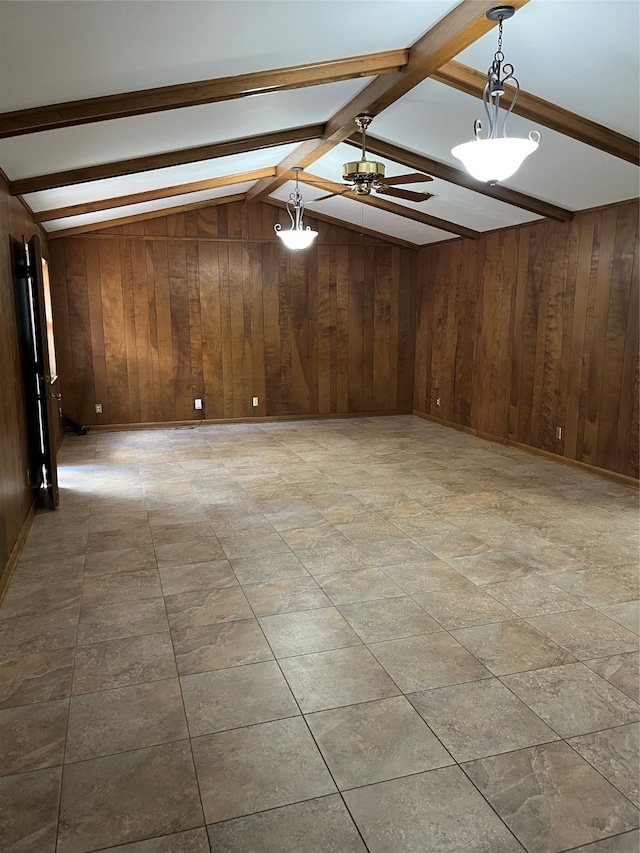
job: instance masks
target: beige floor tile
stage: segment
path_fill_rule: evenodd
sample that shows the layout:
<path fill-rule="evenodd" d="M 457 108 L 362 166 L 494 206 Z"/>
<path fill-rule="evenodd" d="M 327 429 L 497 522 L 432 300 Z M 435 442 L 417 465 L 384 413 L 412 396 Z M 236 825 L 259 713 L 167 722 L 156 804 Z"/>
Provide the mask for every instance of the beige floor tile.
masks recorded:
<path fill-rule="evenodd" d="M 515 552 L 490 551 L 470 556 L 449 558 L 448 562 L 451 566 L 474 583 L 481 585 L 512 581 L 528 577 L 535 572 L 536 563 L 528 558 L 526 554 Z"/>
<path fill-rule="evenodd" d="M 251 618 L 253 614 L 244 594 L 240 588 L 219 588 L 165 596 L 165 603 L 169 621 L 172 630 Z"/>
<path fill-rule="evenodd" d="M 640 717 L 640 706 L 583 664 L 571 664 L 504 676 L 503 683 L 523 701 L 562 737 L 568 737 L 637 721 Z"/>
<path fill-rule="evenodd" d="M 528 619 L 531 625 L 581 660 L 628 652 L 636 651 L 638 647 L 638 636 L 592 608 Z"/>
<path fill-rule="evenodd" d="M 637 634 L 640 634 L 640 601 L 636 600 L 618 604 L 601 606 L 597 607 L 599 611 L 614 621 Z"/>
<path fill-rule="evenodd" d="M 360 540 L 356 543 L 359 550 L 376 566 L 386 566 L 401 563 L 435 559 L 431 553 L 409 538 L 392 538 L 373 541 Z"/>
<path fill-rule="evenodd" d="M 54 853 L 56 846 L 56 832 L 60 786 L 61 767 L 54 767 L 0 778 L 0 849 L 6 853 Z"/>
<path fill-rule="evenodd" d="M 89 520 L 89 532 L 92 533 L 133 530 L 148 524 L 148 518 L 146 510 L 134 510 L 130 511 L 103 513 L 92 513 Z"/>
<path fill-rule="evenodd" d="M 65 765 L 63 778 L 57 853 L 80 853 L 197 827 L 204 823 L 189 742 L 183 741 Z"/>
<path fill-rule="evenodd" d="M 250 619 L 214 624 L 180 628 L 172 630 L 172 635 L 178 672 L 181 676 L 259 662 L 273 659 L 273 655 L 256 619 Z"/>
<path fill-rule="evenodd" d="M 221 536 L 219 540 L 224 552 L 223 556 L 231 560 L 243 557 L 263 555 L 271 555 L 290 552 L 290 547 L 274 529 L 271 533 L 243 534 L 228 536 Z"/>
<path fill-rule="evenodd" d="M 290 530 L 280 532 L 282 539 L 290 549 L 297 551 L 320 548 L 338 544 L 345 538 L 341 532 L 333 525 L 323 519 L 323 523 L 309 526 L 303 526 Z"/>
<path fill-rule="evenodd" d="M 338 608 L 351 626 L 365 643 L 387 640 L 435 632 L 440 630 L 440 625 L 433 619 L 410 597 L 405 596 L 373 601 L 365 601 L 342 605 Z"/>
<path fill-rule="evenodd" d="M 60 699 L 54 701 L 7 709 L 0 712 L 0 776 L 4 776 L 56 766 L 62 763 L 62 759 L 67 725 L 68 699 Z"/>
<path fill-rule="evenodd" d="M 89 534 L 87 549 L 87 553 L 95 553 L 109 551 L 116 549 L 127 548 L 138 548 L 152 543 L 150 529 L 148 523 L 131 530 L 121 531 L 109 531 L 93 533 Z"/>
<path fill-rule="evenodd" d="M 554 576 L 542 576 L 534 575 L 529 577 L 503 583 L 491 584 L 484 587 L 487 592 L 519 616 L 526 617 L 545 615 L 570 610 L 580 609 L 584 607 L 580 600 L 561 589 L 553 583 Z"/>
<path fill-rule="evenodd" d="M 30 704 L 34 702 L 45 702 L 70 696 L 75 649 L 61 649 L 61 650 L 41 651 L 19 657 L 0 663 L 0 709 Z"/>
<path fill-rule="evenodd" d="M 158 568 L 155 552 L 153 545 L 149 544 L 138 548 L 116 548 L 112 550 L 86 554 L 86 560 L 85 577 L 108 574 Z"/>
<path fill-rule="evenodd" d="M 208 841 L 206 828 L 201 827 L 196 829 L 123 845 L 109 848 L 109 853 L 211 853 Z"/>
<path fill-rule="evenodd" d="M 344 539 L 332 547 L 323 547 L 315 549 L 300 550 L 295 552 L 297 557 L 311 575 L 315 577 L 326 574 L 355 571 L 372 567 L 373 563 L 352 543 Z"/>
<path fill-rule="evenodd" d="M 408 698 L 455 759 L 460 762 L 501 753 L 558 739 L 557 735 L 534 713 L 496 679 L 487 679 L 479 681 L 444 687 L 420 693 L 411 694 Z"/>
<path fill-rule="evenodd" d="M 236 577 L 227 560 L 218 560 L 209 562 L 188 564 L 174 567 L 160 569 L 160 578 L 163 592 L 165 596 L 188 592 L 192 592 L 215 588 L 233 587 L 238 585 Z"/>
<path fill-rule="evenodd" d="M 361 644 L 361 640 L 341 614 L 335 607 L 327 607 L 295 613 L 286 613 L 263 617 L 259 621 L 276 658 L 280 658 L 311 653 Z"/>
<path fill-rule="evenodd" d="M 640 704 L 640 652 L 630 653 L 589 660 L 583 662 L 590 668 Z"/>
<path fill-rule="evenodd" d="M 398 777 L 422 772 L 454 763 L 451 757 L 404 697 L 394 697 L 315 713 L 307 715 L 307 722 L 340 790 L 362 786 Z"/>
<path fill-rule="evenodd" d="M 285 579 L 295 577 L 307 577 L 308 573 L 296 555 L 287 550 L 282 553 L 261 555 L 231 559 L 231 565 L 238 580 L 242 585 Z"/>
<path fill-rule="evenodd" d="M 308 576 L 289 578 L 256 584 L 247 584 L 243 586 L 243 590 L 256 616 L 267 616 L 282 613 L 308 610 L 331 606 L 331 601 L 312 577 Z"/>
<path fill-rule="evenodd" d="M 188 737 L 186 722 L 179 682 L 177 678 L 163 681 L 157 681 L 72 697 L 70 706 L 65 761 L 74 762 L 184 739 Z"/>
<path fill-rule="evenodd" d="M 85 579 L 82 595 L 82 603 L 84 607 L 159 597 L 162 593 L 157 569 L 152 569 L 92 577 Z"/>
<path fill-rule="evenodd" d="M 299 709 L 277 664 L 272 661 L 191 675 L 180 679 L 191 737 L 275 720 L 300 714 Z"/>
<path fill-rule="evenodd" d="M 30 583 L 41 582 L 50 583 L 54 578 L 57 583 L 70 580 L 82 579 L 86 558 L 85 554 L 56 558 L 45 552 L 41 557 L 31 560 L 21 557 L 13 573 L 10 589 L 14 584 L 25 582 Z"/>
<path fill-rule="evenodd" d="M 1 621 L 23 616 L 38 615 L 55 610 L 70 609 L 79 612 L 82 589 L 82 577 L 77 577 L 66 581 L 52 582 L 50 580 L 18 581 L 14 578 L 0 607 L 0 617 Z"/>
<path fill-rule="evenodd" d="M 171 678 L 177 675 L 170 635 L 166 632 L 98 642 L 93 645 L 77 648 L 73 678 L 73 691 L 74 695 L 128 686 L 134 684 Z"/>
<path fill-rule="evenodd" d="M 315 853 L 366 853 L 366 849 L 340 797 L 335 794 L 310 800 L 209 826 L 208 830 L 212 850 L 227 853 L 263 853 L 267 850 L 277 850 L 281 853 L 300 853 L 305 850 Z"/>
<path fill-rule="evenodd" d="M 226 555 L 224 550 L 216 538 L 209 538 L 169 544 L 154 544 L 155 551 L 159 568 L 166 568 L 190 564 L 224 560 Z"/>
<path fill-rule="evenodd" d="M 318 750 L 302 718 L 291 718 L 194 738 L 192 743 L 199 785 L 207 823 L 213 823 L 321 796 L 335 792 L 335 787 Z"/>
<path fill-rule="evenodd" d="M 636 723 L 572 738 L 568 742 L 574 749 L 620 791 L 637 806 L 640 807 L 640 790 L 638 769 L 640 757 L 639 752 L 639 729 Z"/>
<path fill-rule="evenodd" d="M 614 604 L 638 599 L 640 595 L 640 577 L 637 562 L 634 564 L 603 568 L 592 568 L 575 572 L 564 572 L 553 579 L 556 584 L 591 606 Z"/>
<path fill-rule="evenodd" d="M 349 791 L 344 796 L 348 807 L 371 853 L 394 853 L 401 850 L 405 853 L 456 853 L 463 850 L 468 853 L 521 853 L 522 849 L 504 825 L 458 767 L 446 767 L 441 769 L 389 781 Z"/>
<path fill-rule="evenodd" d="M 533 853 L 554 853 L 638 827 L 638 811 L 595 770 L 565 743 L 553 743 L 476 761 L 465 765 L 465 771 L 520 841 Z"/>
<path fill-rule="evenodd" d="M 358 646 L 281 659 L 280 666 L 303 713 L 308 713 L 397 695 L 401 692 L 369 651 L 363 646 Z"/>
<path fill-rule="evenodd" d="M 414 561 L 386 566 L 382 566 L 382 570 L 407 594 L 418 594 L 441 590 L 447 590 L 468 585 L 467 579 L 446 563 L 440 560 L 425 560 L 423 561 Z"/>
<path fill-rule="evenodd" d="M 448 630 L 496 622 L 513 619 L 514 614 L 479 587 L 463 579 L 464 584 L 448 590 L 414 595 L 415 601 L 440 623 L 442 627 Z"/>
<path fill-rule="evenodd" d="M 392 581 L 390 577 L 379 569 L 374 567 L 350 572 L 345 572 L 334 574 L 324 574 L 318 578 L 318 583 L 334 604 L 338 605 L 361 601 L 404 596 L 403 590 Z"/>
<path fill-rule="evenodd" d="M 490 676 L 489 671 L 453 638 L 447 632 L 442 631 L 437 633 L 370 644 L 370 649 L 385 669 L 404 693 L 421 691 L 451 684 L 472 681 Z"/>
<path fill-rule="evenodd" d="M 0 622 L 0 662 L 5 662 L 23 656 L 52 650 L 74 648 L 78 628 L 78 614 L 76 609 L 66 609 L 59 611 L 51 611 L 47 613 L 18 617 Z"/>
<path fill-rule="evenodd" d="M 78 631 L 78 646 L 91 645 L 101 641 L 162 632 L 168 629 L 167 618 L 163 598 L 154 598 L 87 607 L 82 609 Z"/>
<path fill-rule="evenodd" d="M 500 675 L 571 663 L 576 660 L 573 656 L 522 620 L 511 620 L 451 631 L 454 637 L 495 675 Z"/>
<path fill-rule="evenodd" d="M 351 541 L 363 541 L 368 542 L 382 539 L 405 538 L 403 533 L 395 526 L 374 513 L 370 513 L 373 517 L 369 520 L 336 525 L 338 531 Z"/>
<path fill-rule="evenodd" d="M 215 534 L 212 526 L 208 521 L 198 521 L 196 522 L 181 524 L 170 524 L 157 526 L 153 526 L 151 530 L 153 543 L 156 546 L 173 545 L 179 543 L 191 543 L 195 540 L 210 539 L 215 538 Z"/>
<path fill-rule="evenodd" d="M 588 845 L 573 849 L 570 853 L 636 853 L 640 847 L 640 831 L 634 829 L 633 831 L 605 839 Z"/>

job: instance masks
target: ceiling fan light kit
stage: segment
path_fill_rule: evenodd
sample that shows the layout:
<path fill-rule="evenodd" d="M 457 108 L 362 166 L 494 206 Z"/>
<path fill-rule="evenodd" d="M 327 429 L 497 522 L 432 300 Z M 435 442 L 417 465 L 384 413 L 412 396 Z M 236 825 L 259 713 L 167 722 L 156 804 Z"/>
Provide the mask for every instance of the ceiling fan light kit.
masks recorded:
<path fill-rule="evenodd" d="M 298 177 L 301 167 L 295 167 L 291 170 L 295 173 L 296 179 L 295 188 L 286 204 L 286 208 L 291 221 L 291 229 L 283 230 L 280 223 L 275 223 L 274 230 L 288 249 L 296 251 L 308 248 L 316 237 L 318 232 L 314 231 L 308 226 L 304 228 L 303 221 L 304 205 L 299 187 Z"/>
<path fill-rule="evenodd" d="M 503 21 L 513 16 L 516 8 L 509 6 L 498 6 L 487 11 L 486 16 L 488 20 L 499 23 L 498 45 L 492 64 L 488 71 L 483 96 L 484 107 L 489 123 L 487 138 L 481 139 L 482 122 L 478 119 L 474 123 L 474 140 L 455 146 L 451 153 L 462 162 L 469 174 L 476 179 L 493 185 L 512 176 L 518 169 L 526 158 L 538 148 L 541 134 L 537 131 L 531 131 L 528 138 L 511 138 L 506 135 L 506 123 L 513 110 L 518 98 L 519 90 L 519 81 L 515 78 L 513 65 L 504 62 L 504 55 L 502 51 Z M 515 89 L 513 97 L 502 123 L 501 133 L 499 127 L 499 113 L 500 99 L 505 93 L 505 83 L 510 83 Z"/>

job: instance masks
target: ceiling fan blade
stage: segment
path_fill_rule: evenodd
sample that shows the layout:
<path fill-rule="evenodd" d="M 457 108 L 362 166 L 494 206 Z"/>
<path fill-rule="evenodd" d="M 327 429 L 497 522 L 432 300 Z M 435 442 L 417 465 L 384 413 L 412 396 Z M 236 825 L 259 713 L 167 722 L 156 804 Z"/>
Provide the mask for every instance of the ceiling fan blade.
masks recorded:
<path fill-rule="evenodd" d="M 420 173 L 411 173 L 398 176 L 385 177 L 384 182 L 385 185 L 393 185 L 409 183 L 420 183 L 434 180 L 431 176 Z"/>
<path fill-rule="evenodd" d="M 400 189 L 383 185 L 375 191 L 379 194 L 387 195 L 415 202 L 423 202 L 428 200 L 433 197 L 433 194 Z"/>

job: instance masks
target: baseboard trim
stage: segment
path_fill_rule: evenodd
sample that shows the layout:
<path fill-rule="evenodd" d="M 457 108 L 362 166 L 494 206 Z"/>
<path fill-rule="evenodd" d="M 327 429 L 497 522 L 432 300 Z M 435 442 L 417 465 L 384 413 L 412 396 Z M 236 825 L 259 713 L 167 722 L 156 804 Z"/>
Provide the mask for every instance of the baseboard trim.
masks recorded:
<path fill-rule="evenodd" d="M 25 518 L 17 539 L 10 554 L 7 562 L 0 576 L 0 605 L 2 602 L 8 589 L 14 571 L 17 564 L 33 522 L 35 515 L 35 504 L 32 503 Z"/>
<path fill-rule="evenodd" d="M 430 414 L 414 410 L 413 414 L 424 419 L 446 427 L 455 429 L 480 438 L 502 444 L 524 452 L 580 470 L 587 471 L 626 486 L 636 489 L 640 489 L 640 480 L 621 473 L 602 468 L 591 464 L 565 457 L 543 449 L 537 448 L 499 436 L 446 420 Z"/>
<path fill-rule="evenodd" d="M 87 425 L 88 431 L 113 431 L 174 428 L 223 425 L 286 422 L 308 420 L 343 419 L 396 416 L 414 414 L 409 408 L 399 410 L 391 410 L 360 412 L 317 413 L 311 414 L 248 417 L 243 418 L 205 419 L 201 422 L 192 420 L 135 423 L 129 424 L 111 424 Z"/>

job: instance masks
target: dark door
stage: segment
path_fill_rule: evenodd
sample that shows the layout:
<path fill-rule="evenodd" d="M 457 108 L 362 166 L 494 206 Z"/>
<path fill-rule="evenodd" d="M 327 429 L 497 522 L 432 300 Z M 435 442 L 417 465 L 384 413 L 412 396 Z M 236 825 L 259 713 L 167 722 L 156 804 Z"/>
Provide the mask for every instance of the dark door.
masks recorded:
<path fill-rule="evenodd" d="M 18 292 L 19 321 L 22 343 L 24 378 L 31 462 L 29 477 L 39 505 L 55 508 L 59 502 L 57 475 L 57 444 L 61 410 L 53 331 L 53 321 L 47 264 L 42 258 L 39 236 L 35 235 L 28 243 L 24 242 L 17 248 L 16 267 L 16 280 Z"/>

